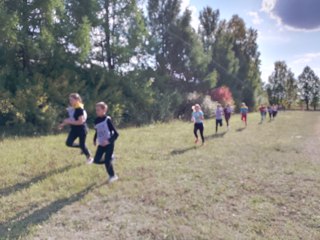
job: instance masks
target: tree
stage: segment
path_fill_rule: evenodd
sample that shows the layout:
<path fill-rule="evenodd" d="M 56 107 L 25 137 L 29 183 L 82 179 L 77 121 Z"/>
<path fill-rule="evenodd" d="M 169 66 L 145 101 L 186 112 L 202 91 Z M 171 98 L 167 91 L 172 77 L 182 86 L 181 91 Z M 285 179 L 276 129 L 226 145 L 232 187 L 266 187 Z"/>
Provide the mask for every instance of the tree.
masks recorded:
<path fill-rule="evenodd" d="M 289 109 L 291 109 L 292 104 L 297 100 L 298 94 L 298 88 L 297 81 L 293 73 L 289 69 L 285 84 L 285 94 L 284 105 Z"/>
<path fill-rule="evenodd" d="M 313 103 L 313 107 L 314 105 L 315 109 L 318 103 L 319 93 L 319 78 L 309 66 L 306 66 L 303 71 L 301 75 L 298 78 L 298 84 L 299 92 L 301 99 L 305 102 L 307 110 L 309 110 L 310 103 L 314 102 Z"/>
<path fill-rule="evenodd" d="M 205 52 L 209 53 L 212 47 L 216 40 L 216 36 L 219 24 L 220 13 L 219 10 L 214 10 L 210 7 L 208 6 L 203 9 L 200 13 L 200 18 L 199 16 L 200 22 L 199 33 L 201 37 L 202 43 L 203 41 L 203 46 L 205 50 Z"/>
<path fill-rule="evenodd" d="M 267 86 L 267 89 L 270 103 L 275 104 L 283 104 L 286 97 L 286 87 L 288 79 L 289 79 L 293 76 L 291 70 L 289 69 L 288 68 L 287 64 L 283 61 L 276 61 L 274 65 L 274 71 L 269 78 L 269 82 Z"/>

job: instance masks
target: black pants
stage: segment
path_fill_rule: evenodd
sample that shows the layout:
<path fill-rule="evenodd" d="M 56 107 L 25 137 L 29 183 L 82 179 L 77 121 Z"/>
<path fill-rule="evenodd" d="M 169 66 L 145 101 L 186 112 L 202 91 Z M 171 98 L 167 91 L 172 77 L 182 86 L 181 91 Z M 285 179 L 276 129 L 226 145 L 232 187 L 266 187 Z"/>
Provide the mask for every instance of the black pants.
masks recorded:
<path fill-rule="evenodd" d="M 221 119 L 216 119 L 216 132 L 218 132 L 218 126 L 222 127 L 223 125 L 223 120 Z"/>
<path fill-rule="evenodd" d="M 204 127 L 203 123 L 195 123 L 194 126 L 194 134 L 197 139 L 198 139 L 198 133 L 197 135 L 198 130 L 200 131 L 201 139 L 202 139 L 202 143 L 206 142 L 205 141 L 203 133 L 204 131 Z"/>
<path fill-rule="evenodd" d="M 276 118 L 278 112 L 276 111 L 274 111 L 273 114 L 273 118 Z"/>
<path fill-rule="evenodd" d="M 114 144 L 110 144 L 104 147 L 100 146 L 98 146 L 94 160 L 94 163 L 97 164 L 104 164 L 107 172 L 110 177 L 116 176 L 115 175 L 112 163 L 112 157 L 114 149 Z M 101 161 L 103 157 L 104 154 L 104 161 Z"/>
<path fill-rule="evenodd" d="M 227 113 L 225 116 L 225 120 L 228 127 L 229 127 L 229 120 L 230 122 L 231 115 L 227 115 Z"/>
<path fill-rule="evenodd" d="M 70 132 L 66 141 L 66 145 L 69 147 L 76 148 L 80 148 L 84 154 L 88 157 L 91 155 L 85 143 L 86 141 L 87 131 L 84 129 L 80 129 L 74 130 L 73 128 Z M 79 138 L 79 144 L 76 144 L 74 143 L 77 138 Z"/>

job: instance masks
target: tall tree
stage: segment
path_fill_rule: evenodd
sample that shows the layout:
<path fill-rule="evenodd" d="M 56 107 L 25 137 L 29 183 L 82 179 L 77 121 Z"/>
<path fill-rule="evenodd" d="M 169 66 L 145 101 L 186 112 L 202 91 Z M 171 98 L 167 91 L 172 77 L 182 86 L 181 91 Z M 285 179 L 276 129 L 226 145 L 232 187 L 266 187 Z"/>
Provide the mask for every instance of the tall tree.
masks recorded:
<path fill-rule="evenodd" d="M 304 101 L 306 105 L 308 111 L 309 109 L 310 104 L 313 100 L 316 101 L 319 95 L 319 79 L 318 77 L 312 69 L 308 66 L 306 66 L 303 71 L 301 75 L 298 77 L 298 81 L 299 93 L 302 100 L 304 100 Z M 313 105 L 317 107 L 317 103 Z"/>
<path fill-rule="evenodd" d="M 287 64 L 283 61 L 276 61 L 274 65 L 274 71 L 269 78 L 269 82 L 267 86 L 267 87 L 269 98 L 270 103 L 275 104 L 283 104 L 286 94 L 286 83 L 289 76 L 289 70 Z"/>
<path fill-rule="evenodd" d="M 200 22 L 199 33 L 201 37 L 205 51 L 209 53 L 212 47 L 216 40 L 216 36 L 219 25 L 220 17 L 220 11 L 218 10 L 214 10 L 210 7 L 208 6 L 203 9 L 200 13 L 200 18 L 199 16 Z"/>

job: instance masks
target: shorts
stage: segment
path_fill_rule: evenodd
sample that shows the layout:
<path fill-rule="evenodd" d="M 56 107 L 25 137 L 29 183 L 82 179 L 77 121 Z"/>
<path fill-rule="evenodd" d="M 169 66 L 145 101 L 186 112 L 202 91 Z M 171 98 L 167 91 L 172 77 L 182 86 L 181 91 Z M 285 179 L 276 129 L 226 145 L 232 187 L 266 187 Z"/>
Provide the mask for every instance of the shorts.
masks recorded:
<path fill-rule="evenodd" d="M 247 114 L 242 114 L 241 116 L 241 120 L 247 122 Z"/>
<path fill-rule="evenodd" d="M 223 125 L 223 120 L 221 119 L 216 119 L 216 126 L 220 125 L 221 128 Z"/>

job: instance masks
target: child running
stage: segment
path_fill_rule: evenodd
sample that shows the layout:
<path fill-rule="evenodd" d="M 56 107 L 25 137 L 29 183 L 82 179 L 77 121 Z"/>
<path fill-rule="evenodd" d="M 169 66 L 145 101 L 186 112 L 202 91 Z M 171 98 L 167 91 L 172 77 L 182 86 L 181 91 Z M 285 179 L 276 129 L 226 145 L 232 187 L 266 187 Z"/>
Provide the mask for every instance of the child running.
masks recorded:
<path fill-rule="evenodd" d="M 80 148 L 83 154 L 85 154 L 87 158 L 87 163 L 94 161 L 86 145 L 87 127 L 86 121 L 87 119 L 87 114 L 84 109 L 84 105 L 81 96 L 77 93 L 72 93 L 69 97 L 69 101 L 71 108 L 70 106 L 67 110 L 70 118 L 65 119 L 62 124 L 59 125 L 59 129 L 63 129 L 67 125 L 71 125 L 71 130 L 66 141 L 66 146 L 73 148 Z M 79 144 L 74 143 L 77 138 L 79 138 Z"/>
<path fill-rule="evenodd" d="M 219 125 L 221 128 L 223 125 L 223 118 L 224 112 L 222 107 L 219 103 L 217 106 L 216 112 L 215 110 L 216 122 L 216 134 L 218 133 L 218 129 Z"/>
<path fill-rule="evenodd" d="M 192 120 L 194 123 L 194 136 L 196 137 L 195 142 L 197 145 L 199 138 L 198 140 L 198 135 L 197 133 L 199 129 L 202 141 L 202 145 L 203 145 L 205 141 L 204 136 L 204 124 L 203 126 L 204 115 L 199 104 L 197 104 L 192 107 L 193 111 L 192 116 Z"/>
<path fill-rule="evenodd" d="M 227 125 L 227 129 L 230 130 L 230 124 L 229 124 L 232 112 L 232 108 L 231 108 L 230 104 L 227 104 L 225 108 L 224 107 L 224 112 L 225 120 Z"/>
<path fill-rule="evenodd" d="M 95 121 L 95 128 L 96 132 L 94 138 L 94 146 L 98 145 L 95 157 L 93 163 L 98 164 L 104 164 L 109 177 L 108 184 L 118 180 L 118 176 L 115 173 L 112 162 L 113 158 L 113 153 L 115 145 L 115 141 L 116 141 L 119 135 L 112 122 L 110 117 L 107 116 L 108 106 L 104 102 L 100 102 L 96 104 L 96 113 L 97 117 Z M 104 161 L 100 161 L 102 160 L 104 154 Z"/>
<path fill-rule="evenodd" d="M 265 106 L 265 105 L 262 104 L 259 109 L 261 117 L 261 125 L 263 123 L 266 118 L 267 110 Z"/>
<path fill-rule="evenodd" d="M 248 108 L 245 103 L 242 103 L 241 106 L 240 111 L 241 115 L 241 119 L 245 124 L 246 128 L 247 126 L 247 116 L 249 111 Z"/>
<path fill-rule="evenodd" d="M 273 110 L 271 106 L 268 106 L 267 110 L 269 114 L 269 120 L 271 123 L 273 116 Z"/>
<path fill-rule="evenodd" d="M 272 108 L 273 119 L 275 119 L 278 113 L 278 105 L 273 105 Z"/>

